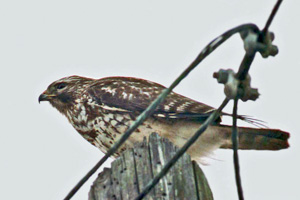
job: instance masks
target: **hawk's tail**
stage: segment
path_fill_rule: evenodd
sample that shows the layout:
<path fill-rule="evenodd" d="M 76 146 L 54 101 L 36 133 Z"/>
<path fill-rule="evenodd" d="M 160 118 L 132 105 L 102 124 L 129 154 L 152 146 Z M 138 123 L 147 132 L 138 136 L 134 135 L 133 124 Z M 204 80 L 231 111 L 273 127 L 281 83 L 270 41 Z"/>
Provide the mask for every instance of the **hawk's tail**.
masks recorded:
<path fill-rule="evenodd" d="M 239 149 L 245 149 L 252 150 L 250 149 L 259 150 L 276 150 L 285 149 L 289 147 L 288 139 L 290 134 L 286 132 L 282 131 L 278 129 L 262 129 L 250 128 L 240 127 L 238 128 L 239 140 Z M 226 148 L 224 149 L 232 148 L 231 135 L 231 131 L 228 130 L 228 133 L 230 133 L 230 140 L 225 144 L 220 147 L 221 148 Z M 231 129 L 231 127 L 229 126 L 223 126 L 229 129 Z"/>

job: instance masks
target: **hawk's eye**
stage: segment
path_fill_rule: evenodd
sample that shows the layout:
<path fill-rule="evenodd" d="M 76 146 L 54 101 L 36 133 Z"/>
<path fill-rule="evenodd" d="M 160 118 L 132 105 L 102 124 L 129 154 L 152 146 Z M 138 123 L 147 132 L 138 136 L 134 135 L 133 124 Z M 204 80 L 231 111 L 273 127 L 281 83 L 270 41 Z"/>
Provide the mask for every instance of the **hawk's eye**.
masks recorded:
<path fill-rule="evenodd" d="M 64 83 L 60 83 L 56 85 L 56 89 L 60 89 L 58 90 L 65 88 L 66 86 L 66 84 Z"/>

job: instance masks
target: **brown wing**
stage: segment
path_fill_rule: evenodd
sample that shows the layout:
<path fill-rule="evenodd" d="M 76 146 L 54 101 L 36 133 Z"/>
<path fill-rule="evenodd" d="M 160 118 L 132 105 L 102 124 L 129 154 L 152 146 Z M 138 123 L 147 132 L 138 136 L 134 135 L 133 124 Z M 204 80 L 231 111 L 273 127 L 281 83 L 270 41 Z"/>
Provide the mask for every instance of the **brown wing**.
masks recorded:
<path fill-rule="evenodd" d="M 126 77 L 109 77 L 104 79 L 95 80 L 95 83 L 88 88 L 88 92 L 94 99 L 99 105 L 111 107 L 131 112 L 134 111 L 143 112 L 151 102 L 156 99 L 158 95 L 162 92 L 165 87 L 159 84 L 142 79 Z M 170 93 L 162 104 L 158 106 L 154 113 L 157 117 L 172 118 L 184 118 L 194 120 L 201 120 L 206 119 L 211 112 L 216 109 L 209 106 L 199 102 L 193 100 L 173 92 Z"/>

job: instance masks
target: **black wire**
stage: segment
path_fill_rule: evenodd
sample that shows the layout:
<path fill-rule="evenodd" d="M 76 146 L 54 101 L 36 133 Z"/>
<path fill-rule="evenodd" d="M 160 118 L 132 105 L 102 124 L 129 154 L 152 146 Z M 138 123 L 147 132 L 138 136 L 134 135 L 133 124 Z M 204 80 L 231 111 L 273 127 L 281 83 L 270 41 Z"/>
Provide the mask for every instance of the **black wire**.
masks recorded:
<path fill-rule="evenodd" d="M 282 0 L 278 0 L 275 5 L 269 17 L 263 30 L 262 31 L 264 35 L 266 35 L 269 28 L 279 8 L 282 2 Z"/>
<path fill-rule="evenodd" d="M 243 191 L 241 181 L 240 170 L 238 152 L 238 140 L 237 121 L 237 116 L 238 102 L 238 98 L 237 96 L 234 100 L 233 115 L 232 135 L 232 139 L 233 153 L 234 166 L 236 183 L 236 184 L 238 192 L 239 200 L 244 200 L 243 193 Z"/>
<path fill-rule="evenodd" d="M 234 165 L 236 184 L 238 192 L 239 200 L 244 200 L 242 184 L 241 182 L 240 169 L 238 153 L 238 141 L 237 120 L 238 96 L 234 99 L 233 118 L 232 135 L 233 155 Z M 241 64 L 238 72 L 236 76 L 239 80 L 243 80 L 245 79 L 247 75 L 251 65 L 255 57 L 255 52 L 246 52 L 246 53 Z M 264 28 L 261 32 L 261 37 L 265 37 L 272 22 L 278 10 L 280 5 L 282 2 L 282 0 L 278 0 L 273 9 L 268 19 Z"/>

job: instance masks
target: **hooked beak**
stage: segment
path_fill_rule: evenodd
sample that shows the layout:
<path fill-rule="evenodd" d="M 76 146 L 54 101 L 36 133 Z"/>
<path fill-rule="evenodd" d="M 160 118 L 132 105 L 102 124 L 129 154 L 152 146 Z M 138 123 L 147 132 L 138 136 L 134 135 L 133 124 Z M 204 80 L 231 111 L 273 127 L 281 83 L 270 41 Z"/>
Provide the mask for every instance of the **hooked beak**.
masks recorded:
<path fill-rule="evenodd" d="M 41 101 L 48 101 L 52 99 L 55 95 L 49 95 L 44 92 L 45 93 L 43 93 L 39 96 L 38 100 L 39 104 Z"/>

